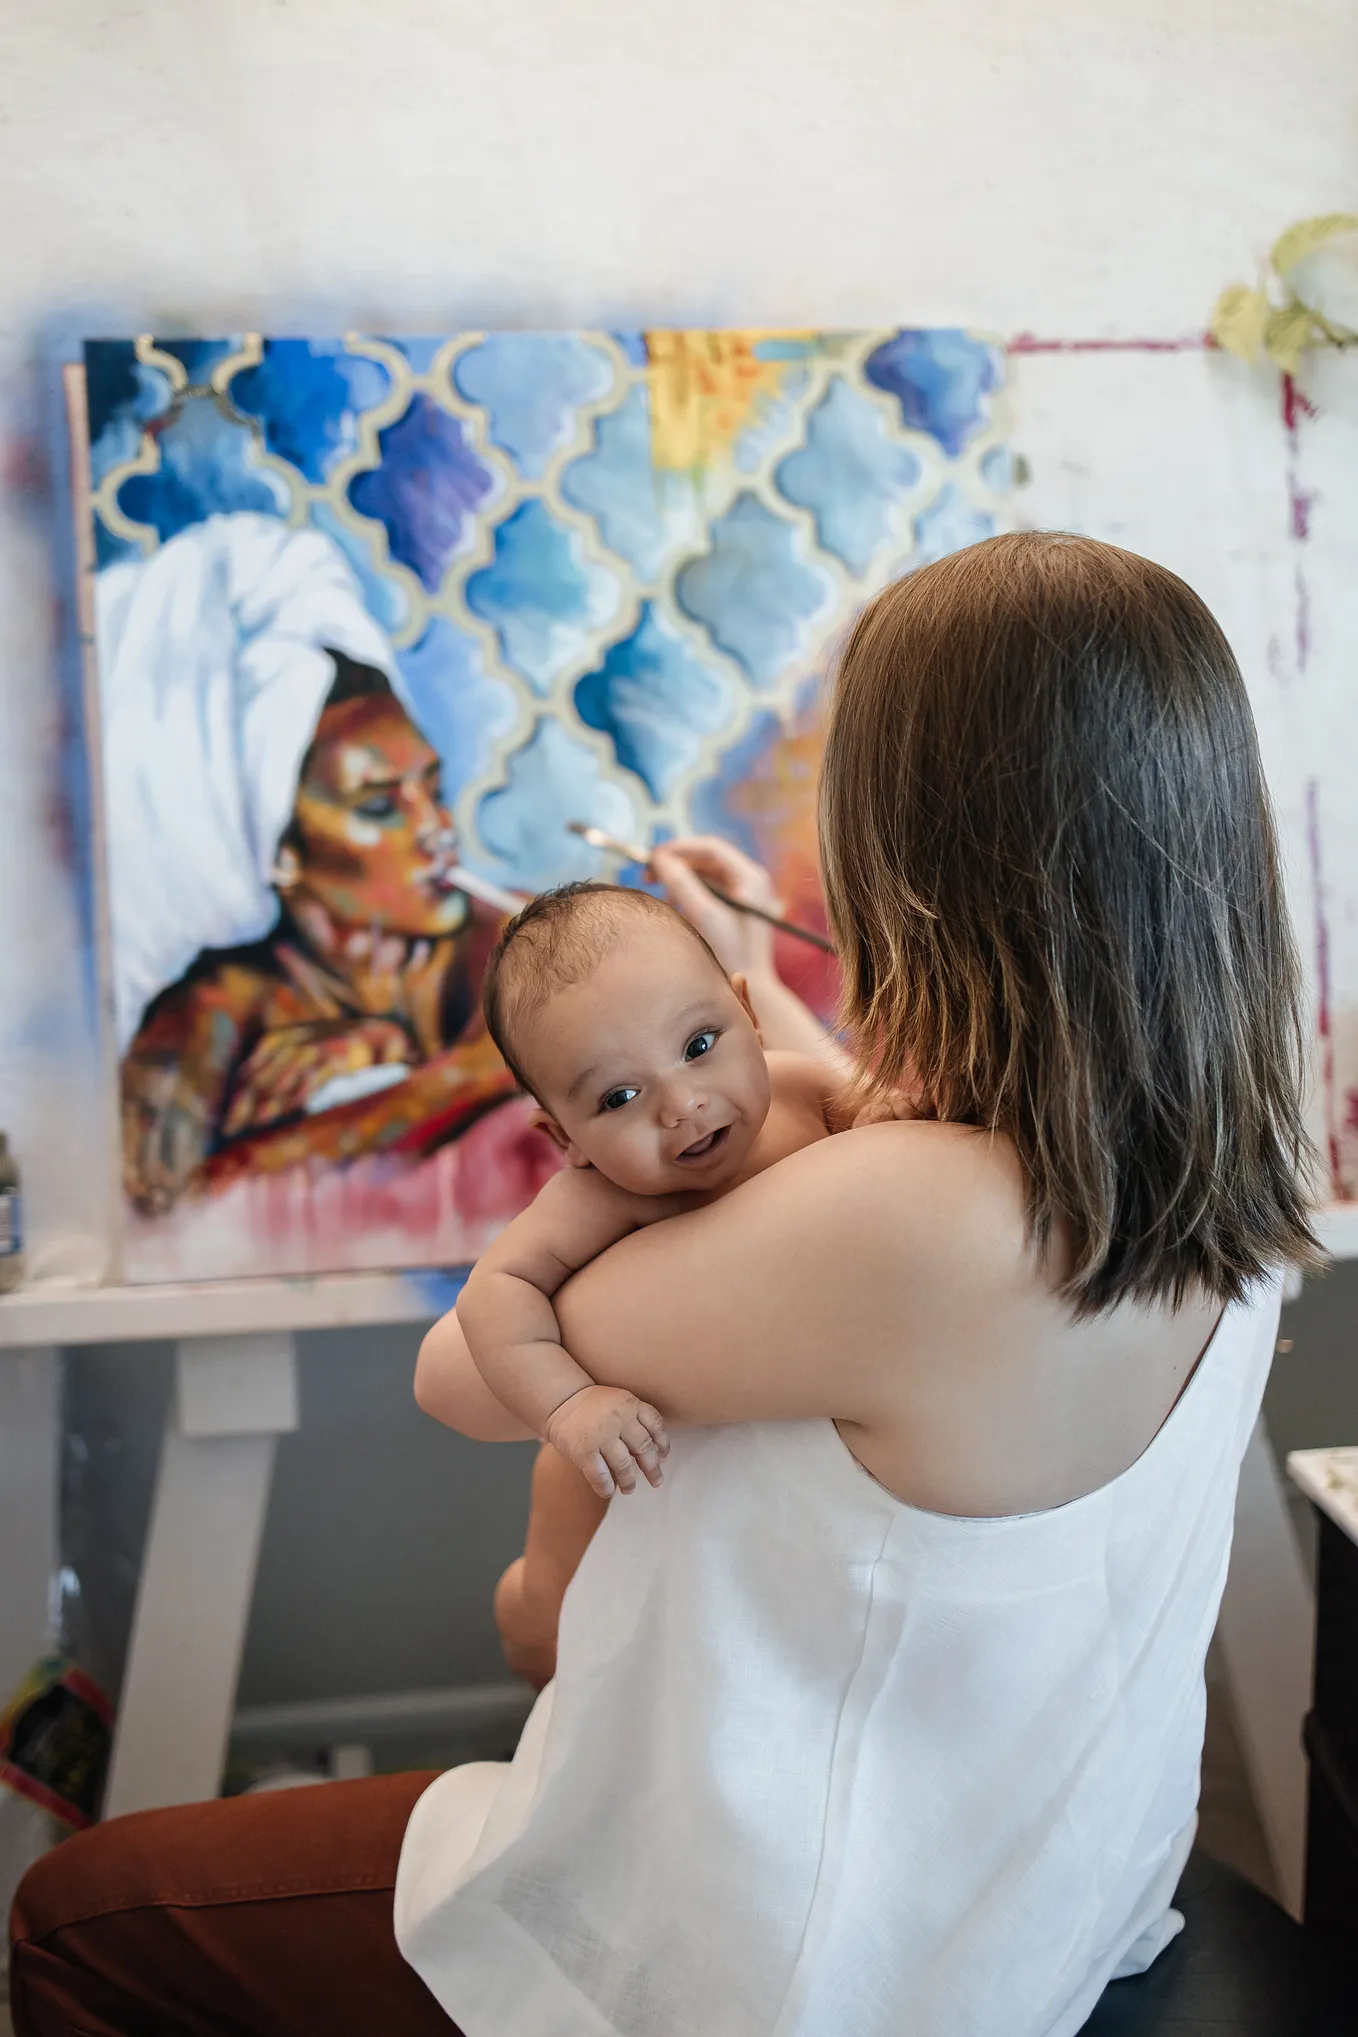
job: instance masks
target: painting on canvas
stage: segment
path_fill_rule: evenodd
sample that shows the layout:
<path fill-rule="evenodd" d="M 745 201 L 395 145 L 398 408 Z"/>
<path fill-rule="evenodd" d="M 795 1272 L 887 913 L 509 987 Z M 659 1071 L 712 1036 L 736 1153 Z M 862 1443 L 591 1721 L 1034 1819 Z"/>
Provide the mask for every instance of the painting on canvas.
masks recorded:
<path fill-rule="evenodd" d="M 87 345 L 80 436 L 88 441 L 88 486 L 78 507 L 93 574 L 91 712 L 101 789 L 108 973 L 122 1107 L 123 1276 L 139 1281 L 466 1263 L 537 1188 L 551 1160 L 480 1021 L 480 975 L 509 903 L 551 884 L 619 871 L 567 829 L 576 820 L 646 846 L 687 830 L 722 833 L 770 866 L 789 914 L 820 926 L 813 815 L 820 690 L 833 647 L 869 592 L 897 573 L 1004 527 L 1010 500 L 1000 350 L 963 331 L 463 333 L 443 339 L 106 340 Z M 788 943 L 779 960 L 803 995 L 828 1015 L 835 988 L 824 958 Z"/>

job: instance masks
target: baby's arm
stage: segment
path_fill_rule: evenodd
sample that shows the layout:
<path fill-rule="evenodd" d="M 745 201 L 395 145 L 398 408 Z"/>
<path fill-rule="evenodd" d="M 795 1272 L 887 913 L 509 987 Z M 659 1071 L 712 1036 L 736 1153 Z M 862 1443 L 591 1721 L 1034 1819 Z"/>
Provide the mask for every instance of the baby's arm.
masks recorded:
<path fill-rule="evenodd" d="M 652 1484 L 661 1483 L 660 1461 L 668 1449 L 663 1422 L 654 1408 L 621 1389 L 598 1386 L 563 1347 L 551 1299 L 567 1278 L 629 1232 L 689 1205 L 689 1197 L 642 1197 L 628 1194 L 592 1170 L 571 1169 L 549 1180 L 528 1210 L 515 1220 L 478 1261 L 457 1304 L 457 1313 L 478 1371 L 499 1401 L 574 1463 L 601 1497 L 635 1488 L 637 1465 Z"/>

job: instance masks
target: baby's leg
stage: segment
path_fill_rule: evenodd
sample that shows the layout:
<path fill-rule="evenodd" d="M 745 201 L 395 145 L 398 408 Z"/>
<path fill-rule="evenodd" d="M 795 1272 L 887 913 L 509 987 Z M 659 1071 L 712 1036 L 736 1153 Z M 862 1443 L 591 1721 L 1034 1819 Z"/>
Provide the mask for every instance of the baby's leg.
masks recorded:
<path fill-rule="evenodd" d="M 525 1552 L 504 1573 L 495 1592 L 494 1611 L 509 1668 L 540 1689 L 554 1675 L 558 1617 L 566 1589 L 609 1504 L 593 1492 L 573 1466 L 552 1447 L 544 1444 L 535 1462 Z"/>

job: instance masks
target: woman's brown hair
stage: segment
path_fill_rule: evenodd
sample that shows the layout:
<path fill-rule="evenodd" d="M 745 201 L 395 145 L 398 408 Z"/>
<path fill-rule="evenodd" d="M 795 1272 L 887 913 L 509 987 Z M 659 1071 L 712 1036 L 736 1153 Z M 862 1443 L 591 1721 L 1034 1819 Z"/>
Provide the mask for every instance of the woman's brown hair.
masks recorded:
<path fill-rule="evenodd" d="M 1245 687 L 1223 633 L 1198 596 L 1170 571 L 1122 549 L 1060 533 L 1002 535 L 920 569 L 884 590 L 858 620 L 842 659 L 823 769 L 821 836 L 828 902 L 843 961 L 845 1013 L 874 1086 L 911 1089 L 926 1116 L 1007 1133 L 1024 1165 L 1031 1235 L 1044 1250 L 1057 1233 L 1069 1244 L 1064 1293 L 1080 1316 L 1126 1300 L 1179 1303 L 1192 1288 L 1234 1300 L 1271 1267 L 1318 1258 L 1303 1181 L 1312 1159 L 1300 1105 L 1304 1058 L 1299 973 L 1283 900 L 1272 817 Z"/>

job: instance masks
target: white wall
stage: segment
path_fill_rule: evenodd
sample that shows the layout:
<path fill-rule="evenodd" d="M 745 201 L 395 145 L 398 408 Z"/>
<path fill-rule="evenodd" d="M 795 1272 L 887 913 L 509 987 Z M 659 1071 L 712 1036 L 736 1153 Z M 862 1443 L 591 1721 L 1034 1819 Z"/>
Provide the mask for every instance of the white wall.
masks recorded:
<path fill-rule="evenodd" d="M 2 324 L 13 347 L 42 313 L 93 297 L 177 314 L 190 324 L 276 326 L 281 309 L 322 300 L 357 320 L 583 322 L 620 314 L 658 322 L 967 320 L 997 329 L 1126 335 L 1200 330 L 1213 290 L 1294 215 L 1352 203 L 1358 18 L 1348 0 L 733 0 L 661 6 L 642 0 L 301 0 L 9 1 L 0 33 L 0 74 L 11 109 L 0 152 L 6 198 Z"/>

